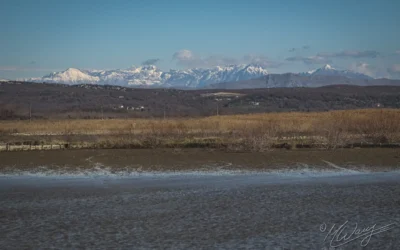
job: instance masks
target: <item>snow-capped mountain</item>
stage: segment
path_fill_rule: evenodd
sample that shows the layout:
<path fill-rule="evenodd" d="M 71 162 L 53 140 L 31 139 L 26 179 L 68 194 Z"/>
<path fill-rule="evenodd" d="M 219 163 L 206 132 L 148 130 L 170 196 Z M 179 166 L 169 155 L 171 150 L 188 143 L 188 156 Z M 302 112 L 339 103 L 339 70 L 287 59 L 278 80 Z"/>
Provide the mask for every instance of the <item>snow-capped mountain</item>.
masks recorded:
<path fill-rule="evenodd" d="M 89 75 L 94 76 L 99 78 L 98 84 L 117 85 L 129 86 L 130 85 L 136 86 L 145 85 L 161 85 L 163 72 L 153 65 L 144 65 L 146 66 L 137 67 L 131 66 L 133 67 L 127 69 L 107 70 L 85 70 L 84 72 Z"/>
<path fill-rule="evenodd" d="M 107 70 L 82 70 L 71 68 L 61 72 L 54 72 L 46 76 L 39 78 L 26 79 L 27 81 L 40 82 L 46 82 L 72 84 L 82 84 L 80 83 L 97 84 L 117 85 L 126 86 L 149 86 L 172 87 L 181 87 L 200 88 L 212 84 L 222 82 L 229 82 L 257 78 L 268 74 L 267 70 L 261 66 L 256 64 L 242 64 L 240 65 L 233 65 L 221 67 L 217 67 L 206 69 L 198 68 L 183 70 L 171 70 L 164 73 L 154 65 L 146 65 L 138 67 L 132 67 L 127 69 Z"/>
<path fill-rule="evenodd" d="M 9 82 L 11 80 L 5 79 L 1 79 L 0 77 L 0 82 Z"/>
<path fill-rule="evenodd" d="M 369 80 L 373 79 L 373 78 L 367 75 L 353 71 L 349 70 L 339 70 L 332 67 L 332 66 L 328 64 L 321 68 L 320 68 L 304 73 L 304 75 L 319 76 L 341 76 L 353 79 L 365 79 Z"/>
<path fill-rule="evenodd" d="M 244 63 L 240 65 L 233 65 L 221 67 L 219 66 L 212 68 L 208 69 L 204 69 L 198 68 L 186 70 L 172 70 L 164 75 L 165 79 L 164 83 L 168 86 L 179 86 L 192 87 L 199 88 L 207 86 L 211 84 L 223 82 L 230 82 L 242 80 L 246 80 L 255 78 L 263 76 L 268 74 L 268 71 L 264 68 L 258 65 L 254 64 L 245 65 Z"/>
<path fill-rule="evenodd" d="M 67 83 L 71 84 L 88 83 L 97 83 L 99 80 L 99 78 L 95 76 L 92 76 L 79 70 L 79 69 L 72 68 L 68 68 L 68 69 L 62 72 L 54 72 L 41 78 L 37 78 L 42 82 L 48 82 Z"/>

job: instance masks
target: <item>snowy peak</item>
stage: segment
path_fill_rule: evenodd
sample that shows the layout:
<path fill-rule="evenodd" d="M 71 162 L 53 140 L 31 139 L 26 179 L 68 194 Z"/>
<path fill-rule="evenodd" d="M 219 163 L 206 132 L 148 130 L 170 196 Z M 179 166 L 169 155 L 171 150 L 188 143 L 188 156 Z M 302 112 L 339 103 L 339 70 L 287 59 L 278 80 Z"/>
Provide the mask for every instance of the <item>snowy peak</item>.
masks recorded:
<path fill-rule="evenodd" d="M 323 67 L 322 68 L 322 69 L 327 70 L 333 70 L 334 69 L 331 65 L 327 64 Z"/>
<path fill-rule="evenodd" d="M 337 70 L 330 65 L 328 64 L 326 64 L 326 65 L 320 68 L 312 70 L 308 72 L 312 75 L 326 75 L 335 74 L 335 72 L 339 71 Z"/>
<path fill-rule="evenodd" d="M 353 71 L 349 70 L 341 70 L 333 68 L 331 65 L 327 64 L 326 65 L 320 68 L 310 71 L 306 72 L 308 73 L 303 73 L 303 75 L 318 76 L 341 76 L 353 79 L 363 79 L 368 80 L 373 79 L 373 78 L 367 75 Z"/>
<path fill-rule="evenodd" d="M 98 77 L 91 76 L 85 73 L 78 69 L 72 68 L 68 68 L 67 70 L 60 72 L 54 72 L 42 78 L 41 79 L 42 82 L 54 82 L 71 84 L 82 83 L 95 83 L 99 81 Z"/>
<path fill-rule="evenodd" d="M 137 72 L 146 71 L 156 71 L 158 70 L 156 66 L 154 65 L 145 65 L 137 67 L 133 65 L 129 68 L 125 70 L 130 71 Z"/>
<path fill-rule="evenodd" d="M 248 64 L 250 65 L 245 65 L 245 68 L 246 72 L 251 73 L 267 75 L 268 73 L 268 71 L 260 65 L 256 64 Z"/>

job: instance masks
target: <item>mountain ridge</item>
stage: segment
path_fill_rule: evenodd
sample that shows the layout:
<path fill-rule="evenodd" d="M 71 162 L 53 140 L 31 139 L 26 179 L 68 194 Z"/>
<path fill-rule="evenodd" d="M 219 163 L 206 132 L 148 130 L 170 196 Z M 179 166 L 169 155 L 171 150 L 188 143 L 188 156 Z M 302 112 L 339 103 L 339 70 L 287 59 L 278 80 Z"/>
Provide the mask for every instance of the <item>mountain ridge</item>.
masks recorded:
<path fill-rule="evenodd" d="M 326 65 L 322 67 L 305 73 L 306 74 L 313 76 L 319 75 L 332 76 L 343 76 L 354 79 L 366 79 L 370 80 L 374 79 L 374 78 L 364 74 L 349 70 L 342 70 L 336 69 L 327 63 Z"/>

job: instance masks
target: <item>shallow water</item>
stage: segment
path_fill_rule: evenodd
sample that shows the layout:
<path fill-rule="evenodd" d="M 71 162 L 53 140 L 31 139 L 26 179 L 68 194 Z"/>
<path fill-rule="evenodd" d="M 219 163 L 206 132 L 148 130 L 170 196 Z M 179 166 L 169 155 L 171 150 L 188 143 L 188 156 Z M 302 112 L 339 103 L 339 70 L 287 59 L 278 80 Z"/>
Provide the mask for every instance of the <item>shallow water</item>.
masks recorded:
<path fill-rule="evenodd" d="M 374 225 L 378 227 L 394 223 L 389 230 L 372 236 L 365 249 L 395 249 L 399 246 L 400 206 L 400 172 L 373 173 L 322 171 L 316 172 L 305 169 L 300 171 L 252 172 L 241 173 L 229 171 L 199 172 L 144 172 L 127 175 L 94 174 L 78 175 L 42 175 L 38 173 L 31 175 L 4 175 L 0 177 L 0 249 L 86 248 L 107 249 L 114 248 L 131 249 L 322 249 L 330 244 L 330 239 L 324 240 L 326 233 L 319 230 L 323 222 L 329 227 L 335 223 L 339 225 L 349 221 L 347 231 L 353 230 L 356 222 L 360 229 Z M 343 245 L 341 249 L 361 249 L 362 237 Z"/>

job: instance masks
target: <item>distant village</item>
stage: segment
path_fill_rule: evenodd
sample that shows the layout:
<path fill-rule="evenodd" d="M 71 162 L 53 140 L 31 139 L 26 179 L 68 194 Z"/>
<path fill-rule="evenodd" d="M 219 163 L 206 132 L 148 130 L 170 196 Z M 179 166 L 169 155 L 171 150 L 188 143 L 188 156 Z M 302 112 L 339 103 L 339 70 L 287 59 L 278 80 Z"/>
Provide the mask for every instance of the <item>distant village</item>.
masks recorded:
<path fill-rule="evenodd" d="M 145 106 L 129 106 L 121 104 L 120 105 L 114 106 L 111 108 L 114 110 L 119 110 L 136 111 L 145 111 Z M 120 96 L 117 98 L 121 99 L 124 99 L 124 96 Z"/>

